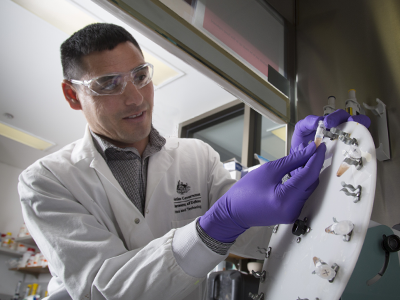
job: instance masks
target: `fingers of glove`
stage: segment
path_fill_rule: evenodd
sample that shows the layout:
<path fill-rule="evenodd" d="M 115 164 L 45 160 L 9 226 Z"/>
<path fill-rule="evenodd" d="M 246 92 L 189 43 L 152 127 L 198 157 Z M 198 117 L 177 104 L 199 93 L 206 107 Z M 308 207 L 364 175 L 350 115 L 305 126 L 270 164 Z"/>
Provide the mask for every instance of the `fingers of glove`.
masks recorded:
<path fill-rule="evenodd" d="M 319 184 L 319 177 L 305 192 L 307 193 L 306 195 L 307 199 L 314 191 L 318 186 Z"/>
<path fill-rule="evenodd" d="M 308 143 L 310 141 L 314 140 L 315 132 L 316 129 L 320 120 L 323 120 L 323 117 L 316 116 L 312 115 L 308 115 L 305 119 L 299 121 L 296 125 L 291 141 L 291 146 L 290 153 L 291 155 L 294 151 L 294 150 L 300 143 L 304 142 Z"/>
<path fill-rule="evenodd" d="M 291 200 L 296 200 L 291 202 L 290 205 L 291 211 L 291 215 L 287 221 L 286 219 L 286 224 L 291 224 L 295 222 L 298 218 L 305 203 L 317 187 L 319 183 L 319 179 L 317 179 L 306 191 L 302 192 L 297 191 L 297 192 L 294 197 L 291 197 Z"/>
<path fill-rule="evenodd" d="M 319 121 L 325 119 L 322 117 L 313 115 L 309 115 L 304 119 L 300 120 L 296 125 L 294 134 L 301 136 L 306 136 L 312 133 L 317 129 Z"/>
<path fill-rule="evenodd" d="M 370 126 L 371 122 L 370 118 L 365 115 L 353 115 L 355 116 L 350 116 L 348 119 L 348 121 L 352 121 L 357 122 L 361 124 L 367 128 Z"/>
<path fill-rule="evenodd" d="M 288 173 L 306 164 L 306 163 L 314 153 L 316 149 L 316 144 L 313 142 L 301 150 L 296 151 L 287 156 L 269 163 L 269 167 L 276 171 L 276 175 L 275 178 L 281 178 Z"/>
<path fill-rule="evenodd" d="M 316 150 L 315 152 L 307 162 L 304 168 L 300 170 L 290 179 L 290 185 L 300 190 L 305 191 L 318 179 L 320 171 L 323 165 L 325 158 L 326 146 L 323 142 Z"/>
<path fill-rule="evenodd" d="M 307 144 L 303 142 L 299 144 L 294 150 L 294 152 L 297 152 L 302 150 L 307 147 Z"/>
<path fill-rule="evenodd" d="M 291 154 L 298 151 L 303 150 L 307 145 L 306 143 L 303 143 L 299 144 L 295 149 L 291 149 L 293 150 L 291 153 Z M 299 170 L 303 168 L 303 167 L 304 166 L 300 167 L 290 172 L 290 176 L 294 176 Z"/>
<path fill-rule="evenodd" d="M 327 129 L 329 129 L 333 127 L 335 127 L 347 121 L 350 116 L 345 110 L 339 109 L 334 112 L 328 115 L 324 118 L 324 124 Z"/>

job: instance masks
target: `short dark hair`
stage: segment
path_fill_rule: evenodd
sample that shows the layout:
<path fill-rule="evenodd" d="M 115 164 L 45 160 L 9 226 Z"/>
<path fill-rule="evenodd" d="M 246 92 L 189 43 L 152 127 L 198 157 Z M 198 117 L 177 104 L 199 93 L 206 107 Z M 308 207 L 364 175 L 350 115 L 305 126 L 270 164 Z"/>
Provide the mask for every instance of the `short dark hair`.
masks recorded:
<path fill-rule="evenodd" d="M 123 43 L 128 41 L 135 45 L 143 55 L 139 45 L 130 33 L 122 27 L 114 24 L 102 23 L 96 23 L 87 26 L 76 32 L 63 43 L 60 48 L 61 52 L 61 60 L 63 71 L 63 75 L 65 79 L 80 79 L 84 70 L 81 59 L 84 56 L 96 51 L 113 50 L 118 44 Z"/>

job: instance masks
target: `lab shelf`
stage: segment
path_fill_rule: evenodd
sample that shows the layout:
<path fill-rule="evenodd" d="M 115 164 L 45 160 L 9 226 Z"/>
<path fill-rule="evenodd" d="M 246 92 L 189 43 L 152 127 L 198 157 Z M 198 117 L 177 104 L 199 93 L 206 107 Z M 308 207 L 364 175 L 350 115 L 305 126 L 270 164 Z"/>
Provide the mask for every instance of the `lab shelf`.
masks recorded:
<path fill-rule="evenodd" d="M 12 271 L 16 271 L 33 275 L 37 277 L 41 274 L 50 273 L 48 267 L 27 267 L 23 268 L 12 268 L 8 270 Z"/>
<path fill-rule="evenodd" d="M 0 248 L 0 253 L 12 256 L 20 257 L 24 254 L 13 250 L 1 247 Z"/>
<path fill-rule="evenodd" d="M 28 236 L 24 237 L 17 237 L 15 241 L 29 246 L 33 246 L 33 247 L 37 248 L 36 242 L 34 240 L 31 236 Z"/>

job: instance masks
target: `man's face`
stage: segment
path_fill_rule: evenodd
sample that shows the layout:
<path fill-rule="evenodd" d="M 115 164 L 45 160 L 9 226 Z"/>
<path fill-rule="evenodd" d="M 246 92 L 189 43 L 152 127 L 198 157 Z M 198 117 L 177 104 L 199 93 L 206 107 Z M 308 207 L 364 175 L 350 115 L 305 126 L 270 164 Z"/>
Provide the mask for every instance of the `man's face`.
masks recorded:
<path fill-rule="evenodd" d="M 152 82 L 148 84 L 140 89 L 136 88 L 129 80 L 122 95 L 94 96 L 87 92 L 86 87 L 79 87 L 77 94 L 78 101 L 92 131 L 101 136 L 115 145 L 121 147 L 133 146 L 139 149 L 145 147 L 147 144 L 152 122 L 152 111 L 154 103 L 154 90 Z M 91 53 L 82 59 L 83 65 L 87 72 L 81 80 L 87 80 L 99 76 L 117 72 L 127 72 L 144 63 L 144 58 L 138 49 L 131 42 L 126 42 L 118 45 L 112 50 Z"/>

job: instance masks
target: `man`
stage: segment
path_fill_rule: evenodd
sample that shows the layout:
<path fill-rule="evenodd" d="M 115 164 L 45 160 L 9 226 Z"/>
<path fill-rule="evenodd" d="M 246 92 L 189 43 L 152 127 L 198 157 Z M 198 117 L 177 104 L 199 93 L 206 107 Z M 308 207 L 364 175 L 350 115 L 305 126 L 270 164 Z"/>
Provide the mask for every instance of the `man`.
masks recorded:
<path fill-rule="evenodd" d="M 257 246 L 264 247 L 266 242 L 262 226 L 293 222 L 298 216 L 304 203 L 318 184 L 318 176 L 324 160 L 325 145 L 305 144 L 315 132 L 319 117 L 308 117 L 295 129 L 293 154 L 265 165 L 250 173 L 234 185 L 219 160 L 218 154 L 206 144 L 197 140 L 165 139 L 151 126 L 154 91 L 151 79 L 153 67 L 145 62 L 139 46 L 132 36 L 121 27 L 110 24 L 94 24 L 81 29 L 61 45 L 61 56 L 65 80 L 61 83 L 65 98 L 72 109 L 81 110 L 89 123 L 83 138 L 36 162 L 21 174 L 19 188 L 24 219 L 30 232 L 48 261 L 53 277 L 49 285 L 49 299 L 201 299 L 204 294 L 204 279 L 208 272 L 231 252 L 256 258 Z M 283 176 L 295 169 L 294 175 L 284 184 L 280 183 Z M 344 122 L 347 115 L 336 122 Z"/>

